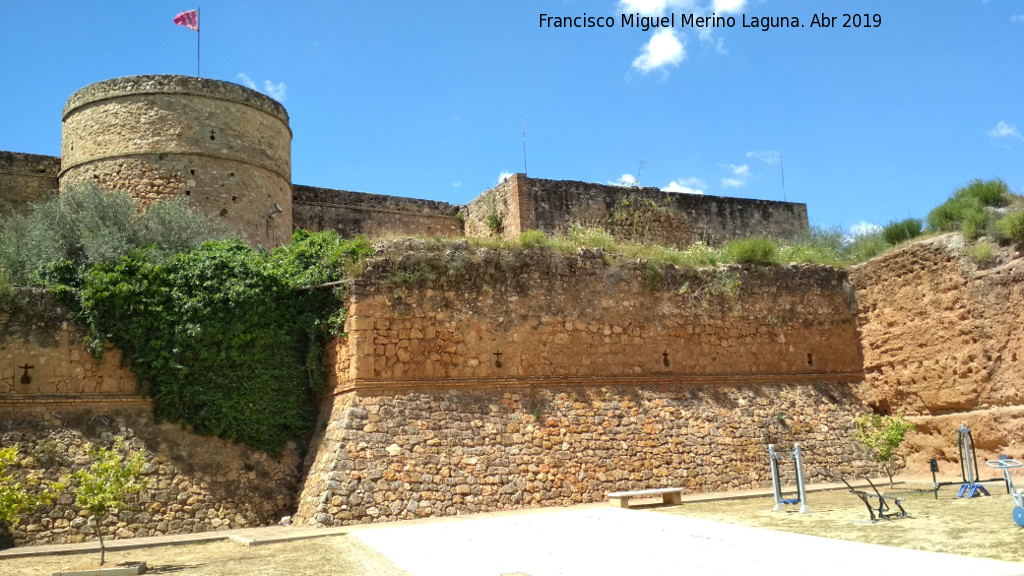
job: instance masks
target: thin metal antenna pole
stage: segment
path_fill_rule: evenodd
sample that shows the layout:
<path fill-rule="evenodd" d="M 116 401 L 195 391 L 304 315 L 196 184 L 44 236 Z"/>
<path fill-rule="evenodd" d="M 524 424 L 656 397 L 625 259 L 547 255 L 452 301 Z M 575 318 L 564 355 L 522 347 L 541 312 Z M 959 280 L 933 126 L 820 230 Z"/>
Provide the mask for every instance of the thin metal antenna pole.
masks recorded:
<path fill-rule="evenodd" d="M 200 70 L 200 43 L 201 33 L 202 25 L 201 27 L 200 9 L 198 6 L 196 11 L 197 29 L 197 77 L 201 77 Z"/>
<path fill-rule="evenodd" d="M 783 191 L 784 197 L 784 201 L 786 201 L 786 192 L 784 172 L 784 165 L 782 155 L 780 152 L 780 166 L 782 182 Z"/>
<path fill-rule="evenodd" d="M 526 142 L 525 137 L 525 121 L 524 116 L 521 116 L 521 120 L 522 140 L 523 148 L 524 170 L 524 175 L 528 174 L 527 167 Z"/>

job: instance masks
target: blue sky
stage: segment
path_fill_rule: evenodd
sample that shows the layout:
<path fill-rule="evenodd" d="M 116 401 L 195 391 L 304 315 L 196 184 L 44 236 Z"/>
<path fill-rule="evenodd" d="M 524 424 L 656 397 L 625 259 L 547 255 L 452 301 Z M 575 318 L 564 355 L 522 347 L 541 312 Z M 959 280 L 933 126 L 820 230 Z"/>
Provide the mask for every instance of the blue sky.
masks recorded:
<path fill-rule="evenodd" d="M 641 185 L 736 197 L 783 200 L 780 153 L 785 171 L 785 199 L 807 203 L 812 224 L 847 228 L 925 214 L 969 179 L 1001 177 L 1018 193 L 1024 191 L 1024 0 L 969 0 L 922 2 L 804 0 L 384 1 L 380 2 L 208 0 L 201 4 L 202 76 L 249 85 L 282 101 L 291 116 L 294 183 L 464 203 L 494 184 L 502 173 L 524 171 L 521 119 L 525 119 L 528 173 L 534 177 L 607 182 L 638 180 Z M 174 15 L 197 5 L 159 0 L 72 2 L 0 0 L 7 23 L 0 39 L 5 84 L 0 93 L 0 150 L 59 155 L 61 110 L 69 95 L 83 86 L 112 77 L 157 73 L 196 74 L 196 33 L 172 23 Z M 615 17 L 615 28 L 541 28 L 540 15 L 583 16 Z M 647 30 L 621 27 L 621 14 L 676 15 L 676 28 Z M 683 14 L 735 17 L 735 27 L 680 27 Z M 759 17 L 797 16 L 803 27 L 763 29 L 742 26 Z M 842 28 L 844 12 L 880 16 L 878 27 Z M 813 15 L 837 16 L 837 28 L 810 27 Z"/>

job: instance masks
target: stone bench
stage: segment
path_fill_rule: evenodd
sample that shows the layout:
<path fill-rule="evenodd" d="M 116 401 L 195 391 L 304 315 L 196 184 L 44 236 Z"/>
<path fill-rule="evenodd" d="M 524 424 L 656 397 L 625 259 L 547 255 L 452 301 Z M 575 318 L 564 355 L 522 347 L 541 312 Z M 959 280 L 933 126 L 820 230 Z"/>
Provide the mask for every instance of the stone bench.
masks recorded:
<path fill-rule="evenodd" d="M 683 488 L 659 488 L 645 490 L 613 492 L 608 494 L 608 498 L 613 504 L 617 503 L 621 508 L 629 508 L 629 500 L 633 498 L 647 498 L 661 495 L 663 504 L 669 504 L 676 505 L 681 504 L 681 499 Z"/>

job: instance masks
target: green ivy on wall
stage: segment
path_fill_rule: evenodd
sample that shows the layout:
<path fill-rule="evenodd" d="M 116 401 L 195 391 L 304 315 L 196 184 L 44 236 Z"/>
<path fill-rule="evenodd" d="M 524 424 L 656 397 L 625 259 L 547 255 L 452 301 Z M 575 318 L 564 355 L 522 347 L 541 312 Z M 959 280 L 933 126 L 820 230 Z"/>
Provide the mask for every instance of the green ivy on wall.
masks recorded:
<path fill-rule="evenodd" d="M 311 234 L 298 230 L 291 244 L 269 253 L 255 250 L 236 240 L 209 242 L 165 260 L 154 258 L 148 249 L 137 250 L 113 263 L 97 265 L 85 274 L 82 289 L 82 315 L 90 330 L 89 342 L 94 354 L 101 355 L 104 340 L 121 349 L 145 391 L 154 398 L 156 417 L 189 425 L 197 432 L 236 440 L 256 449 L 275 452 L 288 440 L 297 439 L 312 427 L 315 395 L 322 393 L 326 373 L 321 362 L 324 345 L 331 334 L 341 333 L 346 313 L 341 299 L 346 273 L 358 270 L 373 249 L 364 240 L 344 241 L 333 232 Z"/>

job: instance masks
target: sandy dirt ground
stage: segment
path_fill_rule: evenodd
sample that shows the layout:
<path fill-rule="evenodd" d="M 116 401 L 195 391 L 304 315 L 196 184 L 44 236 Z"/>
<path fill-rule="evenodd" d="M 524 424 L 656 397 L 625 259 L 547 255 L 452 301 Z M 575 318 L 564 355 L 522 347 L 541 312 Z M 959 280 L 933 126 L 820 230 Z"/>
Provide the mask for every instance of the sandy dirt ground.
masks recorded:
<path fill-rule="evenodd" d="M 831 538 L 1015 562 L 1024 562 L 1024 530 L 1012 521 L 1013 500 L 998 485 L 990 484 L 994 496 L 970 499 L 955 499 L 956 487 L 945 487 L 935 501 L 929 486 L 900 486 L 886 493 L 892 497 L 901 497 L 910 518 L 869 523 L 867 509 L 857 497 L 845 491 L 813 492 L 808 495 L 809 514 L 799 514 L 794 506 L 783 512 L 773 512 L 771 498 L 758 498 L 692 503 L 669 507 L 644 507 L 659 514 L 676 514 L 743 525 Z M 250 547 L 231 542 L 156 547 L 107 553 L 108 564 L 145 560 L 151 573 L 196 576 L 262 576 L 270 574 L 309 575 L 330 574 L 360 576 L 400 576 L 408 574 L 352 533 L 315 539 Z M 98 562 L 98 552 L 66 556 L 36 557 L 0 560 L 0 574 L 7 576 L 37 576 L 70 569 L 92 567 Z M 855 558 L 847 561 L 864 563 L 865 573 L 873 573 L 871 558 Z"/>

